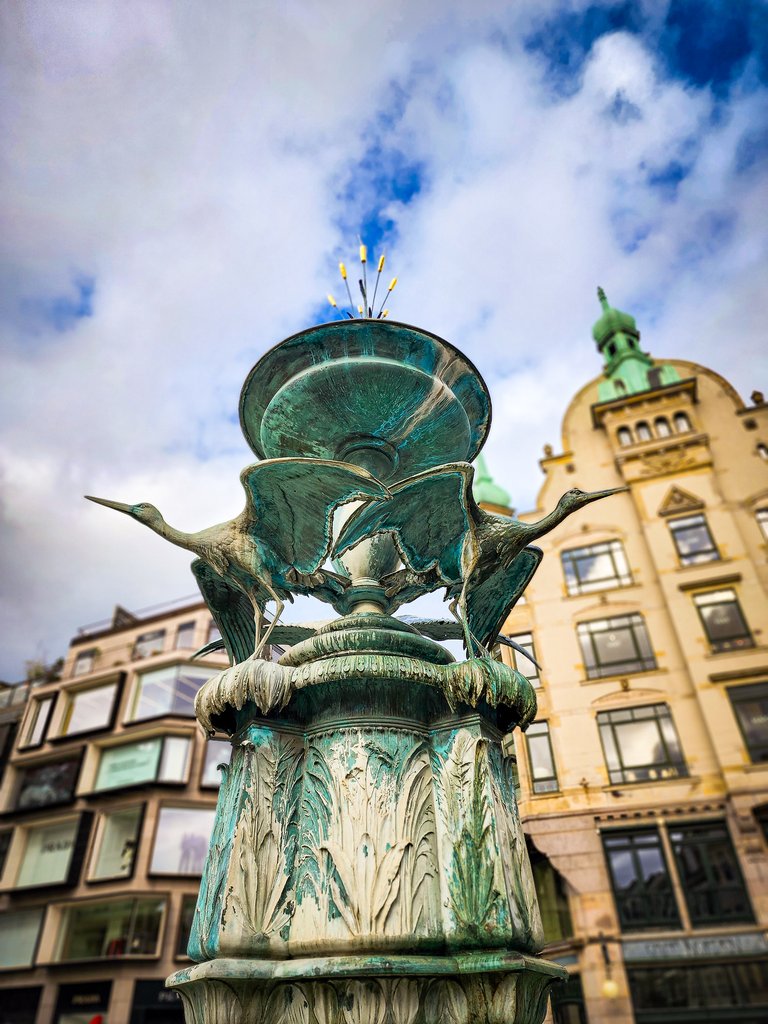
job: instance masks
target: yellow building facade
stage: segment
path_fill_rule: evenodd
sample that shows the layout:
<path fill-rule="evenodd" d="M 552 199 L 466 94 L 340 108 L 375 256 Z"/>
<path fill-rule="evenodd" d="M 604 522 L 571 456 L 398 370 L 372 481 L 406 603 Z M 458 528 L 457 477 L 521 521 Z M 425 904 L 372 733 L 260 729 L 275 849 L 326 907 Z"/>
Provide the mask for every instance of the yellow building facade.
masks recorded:
<path fill-rule="evenodd" d="M 747 406 L 726 380 L 714 371 L 690 362 L 658 363 L 642 352 L 634 319 L 610 307 L 602 292 L 603 314 L 594 331 L 606 368 L 575 395 L 564 415 L 561 451 L 546 447 L 537 510 L 520 518 L 538 520 L 567 489 L 598 490 L 626 484 L 628 491 L 585 507 L 540 542 L 546 557 L 504 631 L 535 651 L 541 671 L 517 656 L 517 665 L 538 687 L 539 713 L 526 736 L 515 734 L 521 813 L 534 858 L 544 866 L 540 887 L 553 955 L 568 964 L 572 980 L 554 1012 L 561 1024 L 617 1022 L 652 1024 L 709 1020 L 768 1021 L 768 582 L 768 405 L 757 391 Z"/>

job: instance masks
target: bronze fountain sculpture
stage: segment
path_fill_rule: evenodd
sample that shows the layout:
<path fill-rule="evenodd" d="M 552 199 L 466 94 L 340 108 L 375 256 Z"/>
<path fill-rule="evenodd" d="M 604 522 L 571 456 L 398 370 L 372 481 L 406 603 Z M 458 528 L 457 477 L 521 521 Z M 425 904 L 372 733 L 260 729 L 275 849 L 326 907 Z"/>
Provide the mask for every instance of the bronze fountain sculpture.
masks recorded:
<path fill-rule="evenodd" d="M 362 287 L 362 313 L 295 334 L 266 353 L 247 377 L 240 402 L 241 429 L 260 461 L 242 472 L 247 509 L 232 521 L 190 536 L 170 529 L 154 507 L 97 500 L 140 520 L 170 541 L 197 553 L 192 569 L 222 634 L 232 665 L 202 685 L 195 714 L 206 732 L 229 734 L 234 750 L 223 779 L 189 947 L 194 963 L 167 980 L 182 996 L 189 1024 L 542 1024 L 550 986 L 566 972 L 537 956 L 544 937 L 503 736 L 533 721 L 537 700 L 528 680 L 487 652 L 538 565 L 542 552 L 528 545 L 579 507 L 613 492 L 569 492 L 541 522 L 528 525 L 482 511 L 472 497 L 472 466 L 490 427 L 490 398 L 481 376 L 461 352 L 433 334 L 377 316 Z M 340 615 L 316 630 L 279 624 L 283 603 L 293 594 L 314 594 Z M 444 587 L 461 628 L 393 616 L 400 604 Z M 468 657 L 459 663 L 434 637 L 462 635 Z M 296 640 L 275 663 L 268 645 L 289 634 Z M 264 607 L 272 600 L 276 615 L 267 623 Z"/>

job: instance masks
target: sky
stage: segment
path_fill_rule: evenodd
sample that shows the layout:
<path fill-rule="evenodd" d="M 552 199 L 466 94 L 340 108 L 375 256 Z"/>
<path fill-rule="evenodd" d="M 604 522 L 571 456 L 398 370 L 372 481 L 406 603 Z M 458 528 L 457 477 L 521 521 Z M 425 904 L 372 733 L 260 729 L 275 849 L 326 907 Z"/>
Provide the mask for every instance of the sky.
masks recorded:
<path fill-rule="evenodd" d="M 84 501 L 83 494 L 156 504 L 173 525 L 192 531 L 232 517 L 244 506 L 238 471 L 254 459 L 240 432 L 236 409 L 242 381 L 261 353 L 291 333 L 330 318 L 325 294 L 342 292 L 336 262 L 354 260 L 359 234 L 400 280 L 389 304 L 393 318 L 428 329 L 459 346 L 484 374 L 493 400 L 493 425 L 484 454 L 518 511 L 536 508 L 542 445 L 559 446 L 562 415 L 573 393 L 602 369 L 591 337 L 600 283 L 613 304 L 635 315 L 645 347 L 658 359 L 683 358 L 713 367 L 743 394 L 768 389 L 765 280 L 768 189 L 768 7 L 755 0 L 647 0 L 585 3 L 578 0 L 390 0 L 386 4 L 291 0 L 280 3 L 195 0 L 12 0 L 0 6 L 0 388 L 0 679 L 22 679 L 25 661 L 60 656 L 80 625 L 109 617 L 115 603 L 136 610 L 195 593 L 187 555 L 127 518 Z"/>

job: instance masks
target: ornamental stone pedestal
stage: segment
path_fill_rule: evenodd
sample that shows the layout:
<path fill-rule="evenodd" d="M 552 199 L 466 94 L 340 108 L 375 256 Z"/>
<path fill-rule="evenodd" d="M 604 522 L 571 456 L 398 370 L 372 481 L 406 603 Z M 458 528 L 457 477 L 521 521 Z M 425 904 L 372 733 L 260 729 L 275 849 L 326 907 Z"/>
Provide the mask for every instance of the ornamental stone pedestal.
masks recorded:
<path fill-rule="evenodd" d="M 204 729 L 229 732 L 234 750 L 223 779 L 189 947 L 194 963 L 167 980 L 182 998 L 189 1024 L 541 1024 L 551 984 L 565 975 L 564 969 L 536 957 L 544 936 L 515 797 L 511 761 L 503 752 L 502 737 L 535 716 L 535 697 L 526 678 L 484 655 L 457 664 L 444 647 L 390 613 L 398 603 L 382 582 L 400 563 L 390 536 L 369 538 L 334 565 L 346 581 L 343 596 L 333 603 L 342 615 L 292 647 L 275 663 L 253 656 L 208 681 L 197 696 L 196 712 Z M 367 469 L 386 485 L 452 460 L 472 460 L 484 440 L 490 413 L 486 389 L 472 365 L 443 340 L 403 325 L 361 319 L 305 331 L 267 353 L 247 379 L 240 407 L 244 433 L 259 457 L 336 459 Z"/>

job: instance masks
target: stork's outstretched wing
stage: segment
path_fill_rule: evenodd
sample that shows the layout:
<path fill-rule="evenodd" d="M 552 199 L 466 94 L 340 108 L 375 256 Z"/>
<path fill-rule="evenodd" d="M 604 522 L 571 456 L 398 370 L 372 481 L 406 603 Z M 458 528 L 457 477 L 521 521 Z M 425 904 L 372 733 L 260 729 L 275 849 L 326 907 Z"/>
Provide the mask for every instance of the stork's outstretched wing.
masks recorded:
<path fill-rule="evenodd" d="M 543 556 L 542 550 L 534 546 L 523 549 L 507 568 L 501 566 L 478 583 L 466 589 L 466 620 L 471 634 L 483 648 L 489 648 L 496 640 L 507 617 L 537 570 Z M 466 652 L 471 656 L 476 652 Z"/>
<path fill-rule="evenodd" d="M 218 573 L 202 559 L 197 559 L 190 565 L 204 599 L 220 632 L 232 664 L 238 664 L 253 655 L 256 643 L 256 631 L 253 606 L 245 594 L 233 587 Z M 271 596 L 264 590 L 264 604 Z"/>
<path fill-rule="evenodd" d="M 392 534 L 403 561 L 416 572 L 425 573 L 436 567 L 444 583 L 458 582 L 462 576 L 461 557 L 467 533 L 473 534 L 477 509 L 471 492 L 474 470 L 468 463 L 453 463 L 425 471 L 391 487 L 392 498 L 385 502 L 372 502 L 352 515 L 342 530 L 335 548 L 336 557 L 373 534 L 385 532 Z"/>
<path fill-rule="evenodd" d="M 390 494 L 383 485 L 364 469 L 345 463 L 304 458 L 281 458 L 259 462 L 243 470 L 240 477 L 247 496 L 246 516 L 251 520 L 249 528 L 253 536 L 268 545 L 285 564 L 296 568 L 300 573 L 310 575 L 322 565 L 330 553 L 333 512 L 338 506 L 353 500 L 384 499 Z"/>

